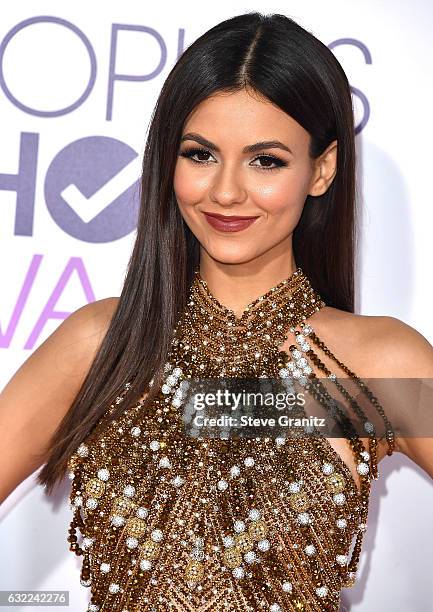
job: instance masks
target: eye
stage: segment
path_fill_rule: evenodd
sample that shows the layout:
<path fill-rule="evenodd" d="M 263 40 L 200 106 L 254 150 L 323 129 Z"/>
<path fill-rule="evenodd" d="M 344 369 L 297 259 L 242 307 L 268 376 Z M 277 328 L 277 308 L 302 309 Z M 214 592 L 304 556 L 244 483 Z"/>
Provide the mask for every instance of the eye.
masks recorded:
<path fill-rule="evenodd" d="M 196 164 L 207 165 L 210 161 L 207 157 L 212 156 L 209 150 L 197 147 L 190 147 L 192 148 L 187 148 L 180 152 L 180 156 L 189 159 Z M 280 167 L 284 167 L 288 165 L 287 162 L 276 156 L 268 154 L 258 155 L 253 161 L 264 160 L 265 164 L 263 165 L 253 166 L 266 171 L 279 169 Z"/>
<path fill-rule="evenodd" d="M 261 160 L 265 160 L 267 164 L 259 166 L 258 167 L 264 170 L 275 170 L 281 167 L 284 167 L 288 165 L 287 162 L 276 156 L 270 155 L 268 154 L 264 155 L 264 154 L 256 157 L 253 161 Z M 276 164 L 273 166 L 269 166 L 270 163 Z"/>
<path fill-rule="evenodd" d="M 194 159 L 194 156 L 203 156 L 205 157 L 211 155 L 210 151 L 206 149 L 202 148 L 193 147 L 191 148 L 187 148 L 180 152 L 180 156 L 190 159 L 195 163 L 200 164 L 205 164 L 210 161 L 207 159 Z"/>

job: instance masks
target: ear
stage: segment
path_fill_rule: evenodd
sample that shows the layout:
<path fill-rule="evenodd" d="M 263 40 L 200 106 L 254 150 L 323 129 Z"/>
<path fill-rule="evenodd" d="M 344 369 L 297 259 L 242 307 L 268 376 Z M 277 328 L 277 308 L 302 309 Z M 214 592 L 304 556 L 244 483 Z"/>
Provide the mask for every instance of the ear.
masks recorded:
<path fill-rule="evenodd" d="M 308 194 L 314 196 L 319 196 L 325 193 L 332 182 L 337 170 L 337 142 L 335 139 L 315 161 L 314 159 L 314 169 L 312 178 L 310 184 L 310 189 Z"/>

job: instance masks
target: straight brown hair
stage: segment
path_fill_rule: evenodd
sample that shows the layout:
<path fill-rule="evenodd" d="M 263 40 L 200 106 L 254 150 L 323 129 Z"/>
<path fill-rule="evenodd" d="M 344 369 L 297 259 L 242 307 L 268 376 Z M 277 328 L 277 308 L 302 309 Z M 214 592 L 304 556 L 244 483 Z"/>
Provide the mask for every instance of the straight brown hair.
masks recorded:
<path fill-rule="evenodd" d="M 124 401 L 117 406 L 110 419 L 115 418 L 140 398 L 153 377 L 154 381 L 142 410 L 158 394 L 175 324 L 186 303 L 194 272 L 199 264 L 199 244 L 180 214 L 173 188 L 173 178 L 183 127 L 188 117 L 198 104 L 217 92 L 234 92 L 247 89 L 269 100 L 298 122 L 310 135 L 310 157 L 317 158 L 333 140 L 338 140 L 337 173 L 326 193 L 318 197 L 308 196 L 293 236 L 293 247 L 296 264 L 304 270 L 314 288 L 329 306 L 352 312 L 354 308 L 355 183 L 355 130 L 350 86 L 342 67 L 328 47 L 289 17 L 278 14 L 264 15 L 258 12 L 250 12 L 225 20 L 203 34 L 184 51 L 170 72 L 161 90 L 150 121 L 143 159 L 140 195 L 141 199 L 136 238 L 119 300 L 107 331 L 82 386 L 51 440 L 47 450 L 49 458 L 38 475 L 38 481 L 50 493 L 54 486 L 65 474 L 68 458 L 88 435 L 128 381 L 132 382 Z"/>

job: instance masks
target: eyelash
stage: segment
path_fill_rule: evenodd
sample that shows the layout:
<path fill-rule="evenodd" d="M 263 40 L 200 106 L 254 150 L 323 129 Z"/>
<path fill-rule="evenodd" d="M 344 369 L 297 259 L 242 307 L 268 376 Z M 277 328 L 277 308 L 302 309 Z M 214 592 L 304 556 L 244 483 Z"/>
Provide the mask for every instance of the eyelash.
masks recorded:
<path fill-rule="evenodd" d="M 206 153 L 211 155 L 210 151 L 203 148 L 194 147 L 183 150 L 180 154 L 181 156 L 189 159 L 193 162 L 201 165 L 209 163 L 209 160 L 201 161 L 192 158 L 194 154 L 201 153 Z M 273 155 L 267 154 L 263 154 L 257 156 L 253 161 L 263 158 L 269 159 L 277 165 L 273 167 L 258 167 L 262 170 L 268 171 L 277 170 L 281 167 L 285 167 L 289 164 L 280 158 Z"/>

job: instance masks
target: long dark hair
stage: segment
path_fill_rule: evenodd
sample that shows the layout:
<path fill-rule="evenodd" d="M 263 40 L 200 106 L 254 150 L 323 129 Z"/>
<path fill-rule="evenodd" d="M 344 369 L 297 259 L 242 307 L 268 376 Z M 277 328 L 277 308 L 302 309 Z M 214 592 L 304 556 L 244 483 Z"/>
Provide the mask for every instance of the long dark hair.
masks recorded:
<path fill-rule="evenodd" d="M 38 481 L 49 493 L 56 482 L 64 476 L 68 458 L 91 431 L 128 380 L 134 379 L 124 401 L 111 416 L 113 420 L 128 406 L 139 399 L 153 377 L 154 381 L 146 402 L 151 402 L 158 390 L 171 342 L 173 329 L 186 302 L 194 271 L 199 263 L 199 244 L 180 214 L 173 188 L 173 178 L 184 123 L 198 104 L 216 92 L 235 92 L 246 88 L 268 99 L 297 121 L 310 135 L 310 156 L 316 159 L 335 138 L 338 142 L 337 173 L 326 193 L 319 197 L 307 196 L 301 217 L 293 235 L 293 247 L 296 264 L 302 268 L 327 305 L 353 313 L 354 304 L 355 174 L 354 120 L 350 87 L 343 69 L 328 47 L 290 18 L 279 14 L 264 15 L 258 12 L 250 12 L 223 21 L 202 35 L 183 52 L 164 83 L 151 118 L 143 159 L 141 187 L 141 203 L 135 244 L 128 264 L 122 292 L 104 339 L 77 395 L 50 442 L 48 460 L 38 475 Z"/>

